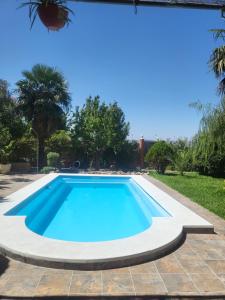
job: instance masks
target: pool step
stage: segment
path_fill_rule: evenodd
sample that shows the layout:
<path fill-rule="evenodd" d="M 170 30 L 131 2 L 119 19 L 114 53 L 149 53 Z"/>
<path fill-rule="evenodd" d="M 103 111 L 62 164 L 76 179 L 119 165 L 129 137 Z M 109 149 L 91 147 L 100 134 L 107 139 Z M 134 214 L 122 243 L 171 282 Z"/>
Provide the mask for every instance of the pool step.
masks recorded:
<path fill-rule="evenodd" d="M 58 189 L 54 189 L 54 193 L 47 199 L 40 208 L 39 211 L 36 210 L 30 214 L 26 220 L 26 223 L 29 228 L 34 231 L 40 233 L 38 234 L 42 234 L 64 201 L 71 190 L 71 189 L 68 185 L 64 184 L 60 184 L 57 188 Z"/>
<path fill-rule="evenodd" d="M 29 197 L 24 201 L 14 208 L 8 212 L 7 211 L 6 215 L 11 216 L 16 216 L 14 215 L 21 216 L 26 216 L 35 215 L 42 207 L 51 195 L 55 193 L 56 186 L 56 182 L 52 183 L 50 184 L 52 185 L 47 185 L 40 190 Z M 35 199 L 35 201 L 32 200 Z"/>

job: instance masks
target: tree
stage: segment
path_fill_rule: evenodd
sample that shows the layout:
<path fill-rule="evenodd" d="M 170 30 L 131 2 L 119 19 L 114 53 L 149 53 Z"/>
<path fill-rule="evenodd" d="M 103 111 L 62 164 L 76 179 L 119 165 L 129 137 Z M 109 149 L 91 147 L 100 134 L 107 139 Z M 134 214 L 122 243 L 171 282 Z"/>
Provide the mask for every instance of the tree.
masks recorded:
<path fill-rule="evenodd" d="M 204 110 L 204 105 L 201 110 L 203 114 L 201 121 L 201 125 L 198 134 L 194 138 L 192 143 L 193 161 L 196 168 L 198 170 L 202 173 L 214 176 L 224 176 L 225 172 L 225 98 L 223 98 L 220 103 L 220 104 L 215 107 L 210 109 Z"/>
<path fill-rule="evenodd" d="M 11 151 L 11 142 L 21 137 L 26 129 L 26 123 L 22 119 L 17 110 L 17 106 L 16 99 L 12 97 L 12 94 L 10 93 L 9 86 L 8 82 L 4 80 L 0 80 L 0 162 L 8 162 Z"/>
<path fill-rule="evenodd" d="M 65 113 L 69 108 L 71 99 L 68 90 L 68 85 L 61 73 L 54 68 L 44 65 L 38 64 L 33 67 L 31 71 L 23 71 L 22 74 L 24 78 L 17 82 L 17 88 L 19 109 L 28 122 L 30 122 L 34 133 L 37 137 L 39 141 L 39 167 L 43 167 L 45 160 L 45 140 L 58 129 L 64 129 L 66 116 Z"/>
<path fill-rule="evenodd" d="M 116 102 L 106 105 L 103 101 L 101 104 L 99 96 L 93 98 L 89 97 L 86 101 L 85 105 L 80 109 L 77 107 L 71 121 L 72 129 L 72 140 L 76 148 L 82 149 L 82 154 L 86 156 L 90 161 L 90 165 L 92 168 L 92 164 L 97 169 L 99 169 L 101 161 L 104 151 L 109 148 L 113 149 L 113 152 L 116 154 L 124 143 L 129 132 L 129 124 L 125 122 L 125 116 L 123 112 Z"/>
<path fill-rule="evenodd" d="M 174 161 L 175 169 L 179 171 L 182 176 L 184 175 L 184 171 L 188 171 L 190 166 L 190 153 L 188 149 L 184 149 L 182 150 L 178 150 L 178 151 L 175 156 Z"/>
<path fill-rule="evenodd" d="M 225 172 L 225 97 L 224 99 L 225 91 L 225 46 L 223 45 L 215 49 L 211 55 L 209 63 L 216 77 L 220 79 L 219 92 L 222 96 L 221 102 L 215 108 L 210 105 L 203 105 L 200 103 L 194 103 L 190 105 L 202 113 L 202 117 L 199 130 L 194 139 L 193 137 L 191 151 L 192 149 L 192 155 L 193 167 L 201 173 L 214 176 L 224 176 Z M 225 29 L 215 29 L 217 30 L 212 30 L 216 39 L 221 38 L 224 42 L 225 38 Z"/>
<path fill-rule="evenodd" d="M 165 141 L 158 141 L 152 145 L 148 151 L 145 157 L 145 161 L 154 167 L 158 173 L 164 174 L 165 170 L 169 163 L 173 160 L 173 156 L 174 154 L 173 149 L 171 145 Z"/>
<path fill-rule="evenodd" d="M 193 139 L 192 144 L 192 150 L 193 164 L 196 170 L 203 174 L 215 176 L 224 176 L 225 172 L 225 99 L 222 97 L 220 104 L 214 108 L 209 105 L 203 105 L 200 103 L 196 103 L 192 104 L 193 107 L 202 113 L 202 117 L 200 125 L 199 131 Z M 216 77 L 220 79 L 219 92 L 224 98 L 225 90 L 225 46 L 223 45 L 214 50 L 209 61 L 211 67 Z M 221 29 L 213 30 L 214 36 L 217 39 L 221 38 L 224 42 L 225 38 L 225 30 Z"/>
<path fill-rule="evenodd" d="M 67 161 L 71 159 L 72 145 L 72 141 L 71 136 L 69 131 L 63 130 L 58 130 L 50 136 L 50 137 L 46 142 L 46 152 L 56 152 L 60 154 L 60 159 L 64 161 Z"/>
<path fill-rule="evenodd" d="M 186 171 L 187 171 L 191 169 L 191 151 L 190 144 L 187 139 L 180 139 L 180 138 L 174 142 L 170 143 L 172 144 L 174 156 L 173 154 L 173 162 L 175 169 L 179 171 L 182 176 L 185 170 Z"/>
<path fill-rule="evenodd" d="M 34 137 L 31 133 L 30 128 L 28 127 L 21 137 L 15 139 L 11 139 L 9 144 L 8 146 L 9 154 L 9 158 L 11 162 L 21 162 L 28 161 L 32 164 L 36 163 L 37 147 L 37 143 Z"/>
<path fill-rule="evenodd" d="M 214 49 L 211 55 L 209 62 L 210 66 L 214 73 L 216 77 L 216 78 L 220 79 L 219 87 L 218 88 L 219 94 L 224 95 L 225 93 L 225 46 L 223 45 L 219 47 L 215 49 Z M 219 29 L 215 30 L 213 30 L 215 39 L 219 39 L 220 37 L 224 42 L 225 38 L 225 30 Z"/>

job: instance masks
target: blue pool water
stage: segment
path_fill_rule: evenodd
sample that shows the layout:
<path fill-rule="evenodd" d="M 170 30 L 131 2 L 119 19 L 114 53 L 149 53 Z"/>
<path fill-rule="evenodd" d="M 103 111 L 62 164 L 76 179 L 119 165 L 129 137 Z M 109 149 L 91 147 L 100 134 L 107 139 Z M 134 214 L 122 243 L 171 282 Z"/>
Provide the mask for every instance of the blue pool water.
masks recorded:
<path fill-rule="evenodd" d="M 9 211 L 6 215 L 11 216 L 26 216 L 26 224 L 29 229 L 40 235 L 50 238 L 69 241 L 84 242 L 106 241 L 128 237 L 139 233 L 150 227 L 152 223 L 152 217 L 165 217 L 169 214 L 160 206 L 130 177 L 70 176 L 59 176 L 27 199 Z"/>

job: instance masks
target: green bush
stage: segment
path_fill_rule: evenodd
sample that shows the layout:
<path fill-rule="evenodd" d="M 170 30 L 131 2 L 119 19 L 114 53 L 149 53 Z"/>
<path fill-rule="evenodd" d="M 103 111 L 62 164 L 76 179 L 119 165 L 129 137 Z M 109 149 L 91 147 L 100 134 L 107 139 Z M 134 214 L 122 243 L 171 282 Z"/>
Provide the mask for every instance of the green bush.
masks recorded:
<path fill-rule="evenodd" d="M 9 163 L 9 155 L 7 151 L 8 150 L 3 149 L 0 149 L 0 163 L 5 164 Z"/>
<path fill-rule="evenodd" d="M 174 154 L 173 157 L 173 166 L 175 170 L 179 171 L 180 175 L 183 175 L 184 171 L 189 171 L 193 170 L 192 159 L 192 154 L 191 143 L 186 139 L 180 139 L 179 137 L 179 139 L 173 142 L 171 142 L 171 145 L 173 149 Z"/>
<path fill-rule="evenodd" d="M 49 174 L 51 172 L 56 170 L 54 167 L 46 166 L 42 168 L 40 172 L 43 174 Z"/>
<path fill-rule="evenodd" d="M 190 167 L 190 160 L 191 162 L 190 152 L 187 148 L 186 150 L 180 150 L 176 153 L 174 161 L 174 165 L 176 170 L 180 172 L 180 175 L 183 175 L 184 173 L 184 171 L 188 171 Z"/>
<path fill-rule="evenodd" d="M 50 167 L 55 167 L 53 168 L 57 167 L 57 166 L 59 159 L 60 155 L 56 152 L 49 152 L 47 155 L 47 166 Z"/>
<path fill-rule="evenodd" d="M 174 155 L 172 146 L 168 143 L 164 141 L 158 141 L 149 149 L 145 157 L 145 161 L 151 166 L 155 168 L 157 172 L 162 174 L 164 173 L 166 168 L 173 159 L 173 155 Z"/>
<path fill-rule="evenodd" d="M 46 142 L 46 153 L 52 152 L 56 152 L 60 154 L 60 159 L 62 160 L 67 159 L 65 160 L 70 159 L 73 153 L 72 148 L 72 143 L 71 139 L 70 134 L 68 131 L 62 130 L 58 130 L 50 136 L 50 137 Z"/>

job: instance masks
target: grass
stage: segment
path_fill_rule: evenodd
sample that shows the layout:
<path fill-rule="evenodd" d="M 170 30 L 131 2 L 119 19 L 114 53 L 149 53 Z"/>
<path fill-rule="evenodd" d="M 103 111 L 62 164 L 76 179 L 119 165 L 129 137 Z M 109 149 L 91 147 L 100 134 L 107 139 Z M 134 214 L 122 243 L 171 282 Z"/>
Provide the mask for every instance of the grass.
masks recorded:
<path fill-rule="evenodd" d="M 172 188 L 177 191 L 186 196 L 195 202 L 213 212 L 224 219 L 225 219 L 225 180 L 220 178 L 215 178 L 208 176 L 202 176 L 197 173 L 193 172 L 187 172 L 182 176 L 175 172 L 168 172 L 164 175 L 159 174 L 153 171 L 150 171 L 149 175 L 159 180 Z"/>

